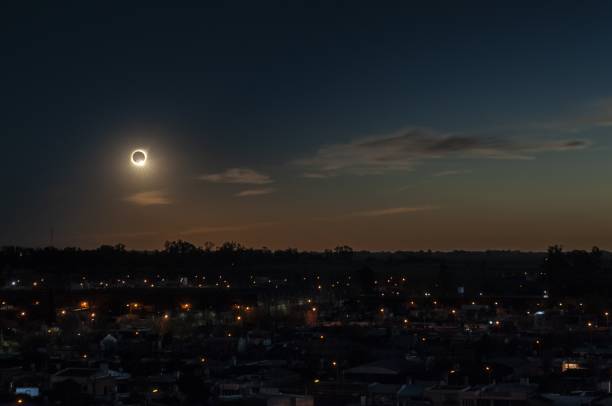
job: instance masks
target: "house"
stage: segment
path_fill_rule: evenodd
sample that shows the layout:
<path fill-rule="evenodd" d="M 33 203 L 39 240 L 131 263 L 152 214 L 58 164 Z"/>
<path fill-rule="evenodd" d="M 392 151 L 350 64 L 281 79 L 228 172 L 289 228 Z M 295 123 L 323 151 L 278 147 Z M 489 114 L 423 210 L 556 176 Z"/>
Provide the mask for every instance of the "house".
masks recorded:
<path fill-rule="evenodd" d="M 267 402 L 267 406 L 314 406 L 314 398 L 311 396 L 295 395 L 285 394 L 280 395 L 276 395 L 268 398 Z"/>
<path fill-rule="evenodd" d="M 421 385 L 405 384 L 385 384 L 373 383 L 368 386 L 367 391 L 367 398 L 366 402 L 368 406 L 415 406 L 428 404 L 423 398 L 424 391 L 425 387 Z"/>
<path fill-rule="evenodd" d="M 463 385 L 437 385 L 427 388 L 424 392 L 423 397 L 431 402 L 433 406 L 468 406 L 461 404 L 462 396 L 465 392 L 469 390 L 471 386 Z"/>
<path fill-rule="evenodd" d="M 595 400 L 601 398 L 593 393 L 578 392 L 574 392 L 567 395 L 556 394 L 548 393 L 542 394 L 541 397 L 550 401 L 551 401 L 553 406 L 588 406 L 592 405 Z"/>
<path fill-rule="evenodd" d="M 95 398 L 110 400 L 114 397 L 117 392 L 117 386 L 115 378 L 107 371 L 101 369 L 91 368 L 66 368 L 52 375 L 50 379 L 50 386 L 54 389 L 64 389 L 68 386 L 74 391 Z"/>
<path fill-rule="evenodd" d="M 511 383 L 506 383 L 502 384 L 495 384 L 483 386 L 477 386 L 471 387 L 461 393 L 460 398 L 461 406 L 524 406 L 535 403 L 530 401 L 537 397 L 537 386 Z M 545 401 L 541 403 L 546 404 L 550 402 Z"/>
<path fill-rule="evenodd" d="M 345 370 L 343 373 L 345 379 L 354 382 L 370 382 L 402 384 L 406 381 L 406 377 L 421 370 L 423 366 L 419 360 L 408 360 L 400 358 L 394 358 L 392 359 L 380 360 Z"/>

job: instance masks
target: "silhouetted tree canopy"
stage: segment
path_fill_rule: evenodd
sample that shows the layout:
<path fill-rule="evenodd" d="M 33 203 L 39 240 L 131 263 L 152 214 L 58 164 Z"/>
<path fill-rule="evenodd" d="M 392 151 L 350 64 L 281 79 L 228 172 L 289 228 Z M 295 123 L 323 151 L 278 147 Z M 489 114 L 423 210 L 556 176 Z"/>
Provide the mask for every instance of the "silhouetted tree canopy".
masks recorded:
<path fill-rule="evenodd" d="M 591 251 L 579 250 L 564 252 L 562 246 L 555 245 L 548 248 L 547 255 L 544 260 L 543 267 L 543 278 L 549 285 L 548 290 L 556 295 L 569 296 L 592 294 L 599 292 L 603 289 L 607 289 L 606 286 L 609 281 L 609 276 L 603 272 L 602 261 L 602 251 L 597 247 L 593 247 Z"/>

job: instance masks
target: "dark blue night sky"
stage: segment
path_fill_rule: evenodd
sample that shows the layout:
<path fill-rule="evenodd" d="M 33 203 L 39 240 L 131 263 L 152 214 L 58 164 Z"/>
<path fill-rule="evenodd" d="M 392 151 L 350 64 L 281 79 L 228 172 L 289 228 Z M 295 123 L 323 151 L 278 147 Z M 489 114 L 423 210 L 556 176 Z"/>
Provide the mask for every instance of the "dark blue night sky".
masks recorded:
<path fill-rule="evenodd" d="M 159 248 L 165 239 L 186 239 L 194 242 L 236 240 L 247 245 L 317 249 L 344 244 L 371 249 L 476 249 L 497 248 L 542 249 L 553 242 L 575 247 L 612 247 L 610 131 L 612 115 L 612 5 L 600 1 L 544 2 L 220 2 L 180 7 L 154 2 L 54 3 L 46 8 L 20 2 L 3 3 L 0 13 L 1 75 L 0 180 L 4 186 L 0 199 L 0 244 L 93 246 L 121 241 L 134 248 Z M 134 169 L 128 158 L 136 148 L 148 150 L 148 166 Z"/>

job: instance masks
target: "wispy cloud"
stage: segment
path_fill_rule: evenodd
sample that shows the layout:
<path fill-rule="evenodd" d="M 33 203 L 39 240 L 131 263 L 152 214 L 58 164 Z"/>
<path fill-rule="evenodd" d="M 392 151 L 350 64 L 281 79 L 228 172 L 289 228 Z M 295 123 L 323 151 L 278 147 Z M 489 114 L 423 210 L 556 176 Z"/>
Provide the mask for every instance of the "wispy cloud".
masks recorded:
<path fill-rule="evenodd" d="M 248 168 L 232 168 L 220 173 L 210 174 L 205 174 L 200 176 L 200 179 L 208 182 L 217 183 L 244 184 L 260 185 L 273 183 L 273 180 L 269 176 Z"/>
<path fill-rule="evenodd" d="M 361 211 L 350 213 L 350 216 L 355 217 L 374 217 L 394 215 L 413 213 L 434 210 L 439 207 L 433 206 L 409 206 L 407 207 L 397 207 L 378 209 L 365 211 Z"/>
<path fill-rule="evenodd" d="M 351 218 L 366 217 L 376 217 L 409 214 L 430 211 L 439 209 L 439 206 L 427 205 L 421 206 L 403 206 L 368 210 L 362 211 L 356 211 L 334 216 L 316 218 L 312 220 L 325 221 L 337 221 Z"/>
<path fill-rule="evenodd" d="M 131 203 L 142 206 L 162 205 L 166 205 L 171 204 L 170 200 L 163 191 L 156 190 L 152 191 L 149 191 L 137 193 L 126 197 L 125 200 Z"/>
<path fill-rule="evenodd" d="M 303 178 L 316 179 L 321 179 L 330 177 L 330 174 L 311 172 L 306 172 L 308 173 L 303 173 L 302 176 Z"/>
<path fill-rule="evenodd" d="M 344 172 L 359 174 L 379 174 L 394 170 L 409 170 L 425 160 L 453 157 L 462 158 L 511 159 L 532 159 L 539 152 L 573 150 L 587 147 L 590 142 L 580 139 L 553 139 L 538 137 L 527 138 L 498 136 L 483 134 L 446 133 L 424 128 L 409 128 L 397 133 L 361 138 L 345 143 L 321 147 L 312 157 L 297 161 L 297 164 L 308 168 L 309 172 L 321 177 Z"/>
<path fill-rule="evenodd" d="M 272 222 L 259 222 L 261 223 L 256 223 L 237 225 L 208 226 L 197 227 L 180 232 L 179 234 L 188 236 L 189 235 L 210 234 L 215 233 L 230 232 L 243 231 L 251 229 L 266 227 L 271 226 L 278 223 Z"/>
<path fill-rule="evenodd" d="M 135 231 L 133 232 L 122 232 L 112 233 L 108 232 L 102 233 L 96 233 L 76 234 L 74 235 L 80 239 L 88 240 L 109 241 L 113 241 L 118 242 L 124 239 L 133 239 L 143 237 L 147 237 L 159 235 L 159 231 Z"/>
<path fill-rule="evenodd" d="M 596 101 L 589 106 L 588 112 L 584 113 L 580 121 L 587 126 L 591 125 L 592 126 L 607 127 L 612 126 L 612 98 L 607 98 Z"/>
<path fill-rule="evenodd" d="M 432 176 L 437 177 L 441 177 L 454 176 L 463 174 L 467 174 L 473 172 L 470 170 L 447 170 L 438 172 L 432 174 Z"/>
<path fill-rule="evenodd" d="M 544 122 L 536 123 L 536 126 L 546 129 L 558 131 L 575 132 L 585 129 L 600 127 L 608 127 L 612 126 L 612 98 L 603 98 L 584 105 L 576 111 L 571 111 L 558 118 Z"/>
<path fill-rule="evenodd" d="M 276 190 L 273 188 L 264 188 L 260 189 L 254 189 L 244 190 L 234 195 L 237 197 L 247 197 L 264 195 L 269 194 L 274 192 Z"/>

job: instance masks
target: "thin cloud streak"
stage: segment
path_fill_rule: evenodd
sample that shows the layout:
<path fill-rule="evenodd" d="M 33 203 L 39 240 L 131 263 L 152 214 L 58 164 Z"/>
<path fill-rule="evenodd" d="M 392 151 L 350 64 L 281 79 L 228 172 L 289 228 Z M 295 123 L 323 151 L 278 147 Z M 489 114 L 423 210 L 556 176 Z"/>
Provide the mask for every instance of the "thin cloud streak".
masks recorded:
<path fill-rule="evenodd" d="M 612 126 L 612 98 L 603 98 L 587 104 L 577 112 L 571 112 L 558 119 L 536 123 L 534 127 L 543 129 L 564 132 L 578 132 L 586 129 L 599 127 L 603 128 Z"/>
<path fill-rule="evenodd" d="M 266 175 L 249 168 L 232 168 L 220 173 L 210 174 L 205 174 L 200 176 L 199 179 L 207 182 L 216 183 L 243 184 L 261 185 L 273 183 L 273 179 Z"/>
<path fill-rule="evenodd" d="M 81 239 L 90 240 L 96 239 L 99 240 L 112 240 L 123 239 L 130 239 L 142 237 L 146 237 L 155 236 L 161 233 L 157 231 L 134 231 L 136 232 L 100 233 L 77 234 L 69 235 L 72 237 L 77 237 Z"/>
<path fill-rule="evenodd" d="M 387 208 L 375 209 L 363 211 L 357 211 L 335 216 L 327 217 L 321 217 L 313 219 L 319 221 L 337 221 L 351 218 L 392 216 L 395 215 L 410 214 L 438 210 L 440 206 L 425 205 L 427 206 L 404 206 Z"/>
<path fill-rule="evenodd" d="M 398 207 L 379 209 L 375 210 L 363 211 L 351 213 L 349 216 L 356 217 L 374 217 L 394 215 L 413 213 L 435 210 L 439 208 L 435 206 L 414 206 L 412 207 Z"/>
<path fill-rule="evenodd" d="M 472 173 L 472 171 L 470 170 L 445 170 L 447 171 L 442 171 L 432 174 L 433 177 L 441 177 L 454 176 L 459 175 Z"/>
<path fill-rule="evenodd" d="M 257 223 L 238 225 L 214 226 L 206 226 L 198 227 L 191 229 L 185 230 L 179 233 L 181 235 L 185 235 L 187 236 L 192 235 L 207 234 L 227 232 L 243 231 L 248 230 L 265 227 L 272 226 L 278 223 L 274 222 L 260 222 L 262 223 Z"/>
<path fill-rule="evenodd" d="M 155 190 L 153 191 L 149 191 L 137 193 L 129 196 L 124 199 L 125 200 L 136 205 L 143 206 L 168 205 L 172 203 L 163 191 Z"/>
<path fill-rule="evenodd" d="M 303 178 L 312 179 L 322 179 L 330 177 L 332 175 L 328 174 L 311 172 L 309 173 L 303 173 L 302 176 Z"/>
<path fill-rule="evenodd" d="M 244 190 L 234 195 L 237 197 L 248 197 L 266 195 L 274 192 L 276 190 L 273 188 L 265 188 L 261 189 L 254 189 Z"/>

